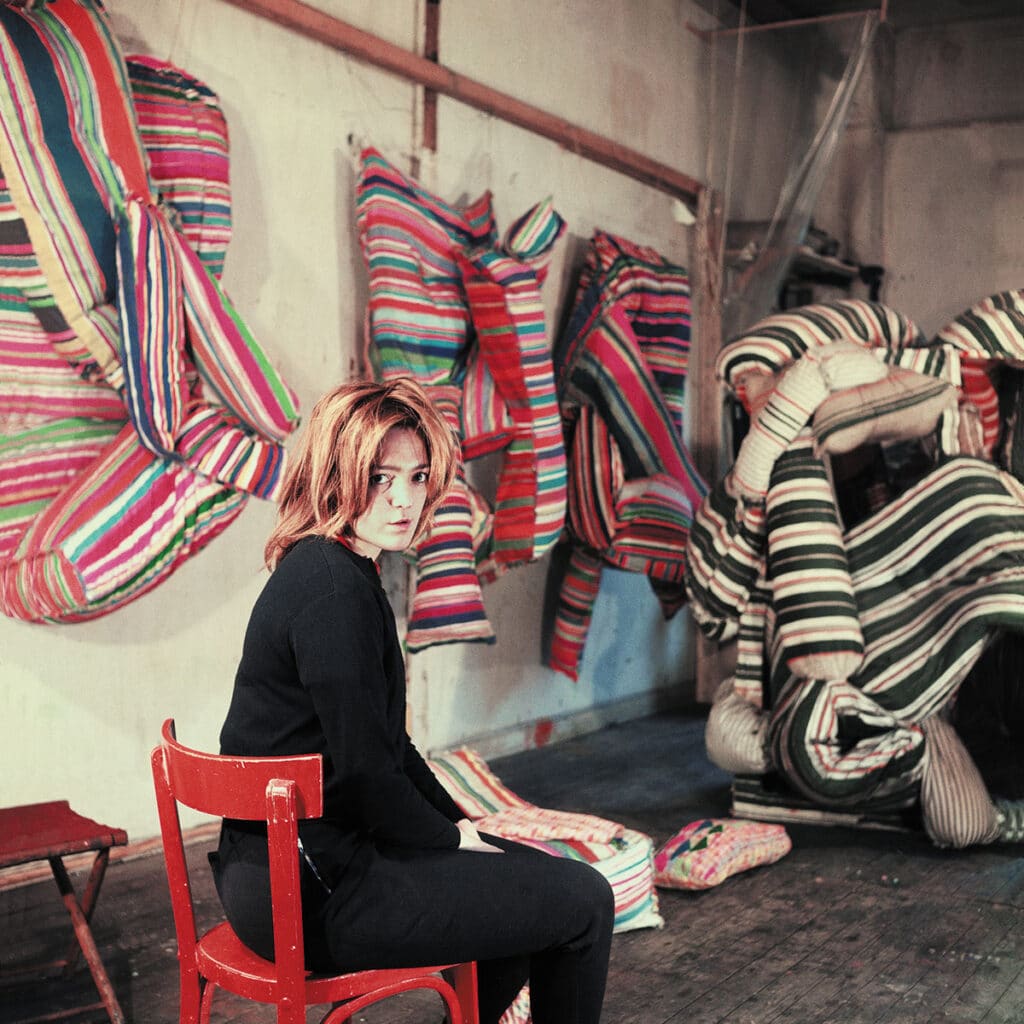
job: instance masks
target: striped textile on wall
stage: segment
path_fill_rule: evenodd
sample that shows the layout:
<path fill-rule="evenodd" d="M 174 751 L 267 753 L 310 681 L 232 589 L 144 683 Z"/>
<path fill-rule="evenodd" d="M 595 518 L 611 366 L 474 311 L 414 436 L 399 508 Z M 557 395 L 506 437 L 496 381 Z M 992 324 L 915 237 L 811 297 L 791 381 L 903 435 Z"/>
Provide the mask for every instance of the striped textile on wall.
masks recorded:
<path fill-rule="evenodd" d="M 557 345 L 555 356 L 560 405 L 569 443 L 569 493 L 567 525 L 572 552 L 560 589 L 547 665 L 577 679 L 603 564 L 647 575 L 666 618 L 682 606 L 686 539 L 693 511 L 706 489 L 682 441 L 683 403 L 690 335 L 690 292 L 687 272 L 650 249 L 598 230 L 592 238 L 570 319 Z"/>
<path fill-rule="evenodd" d="M 540 289 L 565 224 L 549 200 L 530 208 L 499 239 L 488 193 L 463 210 L 450 206 L 401 173 L 372 148 L 364 151 L 357 189 L 357 226 L 369 274 L 368 357 L 378 379 L 412 376 L 435 398 L 460 438 L 465 460 L 499 452 L 502 458 L 494 507 L 467 481 L 463 468 L 452 492 L 435 514 L 433 528 L 409 555 L 416 565 L 416 582 L 406 641 L 411 652 L 450 642 L 493 641 L 494 634 L 483 606 L 481 585 L 516 567 L 537 560 L 557 542 L 564 522 L 566 494 L 565 455 Z"/>
<path fill-rule="evenodd" d="M 230 230 L 226 127 L 213 92 L 185 73 L 148 58 L 125 61 L 100 5 L 82 0 L 56 0 L 31 12 L 0 5 L 0 169 L 0 382 L 0 419 L 5 429 L 0 455 L 0 610 L 31 621 L 75 621 L 107 613 L 148 591 L 223 530 L 238 514 L 248 493 L 271 498 L 282 475 L 283 440 L 298 422 L 294 398 L 220 290 L 217 280 Z"/>

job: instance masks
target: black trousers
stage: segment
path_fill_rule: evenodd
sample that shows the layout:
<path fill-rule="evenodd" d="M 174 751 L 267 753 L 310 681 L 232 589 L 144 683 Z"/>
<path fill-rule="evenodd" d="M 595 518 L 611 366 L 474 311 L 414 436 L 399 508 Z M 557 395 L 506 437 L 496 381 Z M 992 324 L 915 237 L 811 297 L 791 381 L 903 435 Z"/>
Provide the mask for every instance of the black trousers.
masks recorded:
<path fill-rule="evenodd" d="M 309 968 L 340 971 L 478 961 L 481 1024 L 495 1024 L 526 981 L 530 983 L 533 1024 L 598 1024 L 604 995 L 614 915 L 614 899 L 607 880 L 588 864 L 556 857 L 489 835 L 486 839 L 506 851 L 501 854 L 454 851 L 385 850 L 373 857 L 359 886 L 349 895 L 327 893 L 308 869 L 303 874 L 304 930 Z M 243 942 L 265 957 L 273 956 L 266 839 L 225 829 L 214 866 L 217 886 L 227 918 Z"/>

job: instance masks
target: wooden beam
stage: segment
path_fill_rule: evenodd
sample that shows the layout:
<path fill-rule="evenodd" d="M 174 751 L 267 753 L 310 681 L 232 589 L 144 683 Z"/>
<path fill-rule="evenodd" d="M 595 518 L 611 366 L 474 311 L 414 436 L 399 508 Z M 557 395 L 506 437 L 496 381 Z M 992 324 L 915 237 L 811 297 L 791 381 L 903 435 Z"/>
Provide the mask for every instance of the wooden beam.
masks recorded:
<path fill-rule="evenodd" d="M 435 64 L 439 62 L 440 28 L 440 8 L 441 0 L 426 0 L 424 16 L 424 56 Z M 437 149 L 437 93 L 428 87 L 423 93 L 423 111 L 422 142 L 424 149 L 435 153 Z"/>
<path fill-rule="evenodd" d="M 694 205 L 703 189 L 701 183 L 669 166 L 653 160 L 634 150 L 467 77 L 342 21 L 298 0 L 223 0 L 225 2 L 366 62 L 558 143 L 569 151 Z"/>

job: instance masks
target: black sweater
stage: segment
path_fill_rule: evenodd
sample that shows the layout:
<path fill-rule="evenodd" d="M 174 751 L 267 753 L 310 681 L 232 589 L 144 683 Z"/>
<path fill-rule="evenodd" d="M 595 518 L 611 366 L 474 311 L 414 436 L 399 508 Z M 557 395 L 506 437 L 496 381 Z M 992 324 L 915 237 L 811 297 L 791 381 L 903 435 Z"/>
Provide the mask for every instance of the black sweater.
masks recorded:
<path fill-rule="evenodd" d="M 325 773 L 325 811 L 323 819 L 301 823 L 300 834 L 304 848 L 332 889 L 357 884 L 367 859 L 380 844 L 423 849 L 456 848 L 460 837 L 454 822 L 464 816 L 431 772 L 405 732 L 406 688 L 403 658 L 394 618 L 374 564 L 336 541 L 307 537 L 289 550 L 270 577 L 251 614 L 230 706 L 220 737 L 222 754 L 247 756 L 322 753 Z"/>

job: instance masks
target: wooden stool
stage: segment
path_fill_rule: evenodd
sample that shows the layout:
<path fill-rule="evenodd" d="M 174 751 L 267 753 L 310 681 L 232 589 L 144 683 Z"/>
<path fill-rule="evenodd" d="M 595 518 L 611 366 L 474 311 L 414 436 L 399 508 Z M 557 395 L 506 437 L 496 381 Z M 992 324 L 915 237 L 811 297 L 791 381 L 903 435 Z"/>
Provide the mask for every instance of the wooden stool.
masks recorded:
<path fill-rule="evenodd" d="M 65 1017 L 104 1007 L 113 1024 L 124 1024 L 125 1018 L 101 960 L 90 928 L 90 919 L 98 897 L 108 862 L 111 847 L 128 843 L 125 831 L 100 824 L 71 810 L 67 801 L 55 801 L 0 809 L 0 868 L 47 859 L 72 921 L 76 938 L 65 958 L 44 964 L 21 967 L 3 973 L 2 977 L 31 974 L 46 970 L 61 969 L 67 977 L 77 961 L 79 950 L 84 954 L 102 1001 L 66 1011 L 46 1019 Z M 66 856 L 97 850 L 81 902 L 77 897 L 62 859 Z"/>

